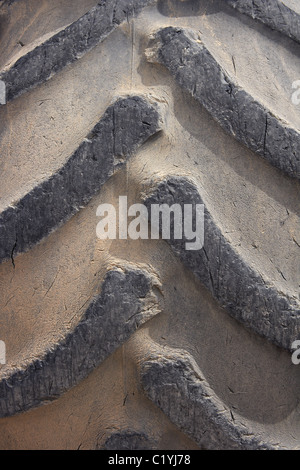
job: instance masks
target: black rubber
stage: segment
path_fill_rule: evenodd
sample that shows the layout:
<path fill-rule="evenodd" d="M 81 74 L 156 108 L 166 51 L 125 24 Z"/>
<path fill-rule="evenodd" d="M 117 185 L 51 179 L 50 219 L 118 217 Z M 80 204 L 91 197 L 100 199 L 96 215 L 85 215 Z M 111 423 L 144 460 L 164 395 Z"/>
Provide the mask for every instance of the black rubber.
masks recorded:
<path fill-rule="evenodd" d="M 228 189 L 237 178 L 254 205 L 261 198 L 275 204 L 274 217 L 280 226 L 285 225 L 280 209 L 288 199 L 295 212 L 285 207 L 288 217 L 298 220 L 296 195 L 300 174 L 300 131 L 291 107 L 291 119 L 283 118 L 275 100 L 250 89 L 224 65 L 227 43 L 222 43 L 209 28 L 211 14 L 253 30 L 253 38 L 260 34 L 270 44 L 285 44 L 280 64 L 280 77 L 285 87 L 290 79 L 287 62 L 299 57 L 300 14 L 280 0 L 167 0 L 100 0 L 81 17 L 23 47 L 0 73 L 6 88 L 6 103 L 0 109 L 3 130 L 9 121 L 12 139 L 18 139 L 19 125 L 30 131 L 33 122 L 19 121 L 19 102 L 26 112 L 44 103 L 39 92 L 51 90 L 53 76 L 74 72 L 74 80 L 83 60 L 100 73 L 107 65 L 107 50 L 115 55 L 130 38 L 130 54 L 122 59 L 130 73 L 123 82 L 113 82 L 114 100 L 107 99 L 110 83 L 103 84 L 102 101 L 104 111 L 93 110 L 95 127 L 85 115 L 85 106 L 77 121 L 84 121 L 85 138 L 74 136 L 76 146 L 57 170 L 44 177 L 43 172 L 16 201 L 13 190 L 0 212 L 0 286 L 1 290 L 0 337 L 2 341 L 1 321 L 15 325 L 15 317 L 21 319 L 15 342 L 20 346 L 12 361 L 0 367 L 0 448 L 11 449 L 38 445 L 44 449 L 48 444 L 45 428 L 38 443 L 34 436 L 25 442 L 20 434 L 29 421 L 33 433 L 37 421 L 48 427 L 47 413 L 64 413 L 63 399 L 76 402 L 75 414 L 84 409 L 83 389 L 92 401 L 85 431 L 80 431 L 79 418 L 70 432 L 63 429 L 64 414 L 57 429 L 58 447 L 62 447 L 71 433 L 69 447 L 85 448 L 108 450 L 141 450 L 162 448 L 256 450 L 299 449 L 299 378 L 290 359 L 294 341 L 300 338 L 299 296 L 279 269 L 282 279 L 270 275 L 264 261 L 270 256 L 266 245 L 251 264 L 246 235 L 245 250 L 238 250 L 224 228 L 223 202 L 214 198 L 219 172 L 228 176 L 226 195 L 234 206 L 239 193 Z M 87 221 L 89 205 L 109 194 L 114 187 L 116 196 L 125 189 L 149 209 L 152 204 L 204 205 L 204 245 L 200 250 L 186 251 L 186 238 L 143 242 L 136 249 L 114 240 L 109 244 L 84 245 L 90 234 L 82 229 L 82 260 L 76 265 L 71 247 L 75 237 L 67 240 L 71 255 L 65 257 L 59 251 L 64 225 L 75 232 L 72 220 L 82 214 L 81 229 Z M 66 331 L 56 332 L 56 326 L 66 313 L 54 299 L 50 309 L 46 297 L 56 278 L 56 262 L 48 259 L 55 250 L 66 264 L 74 262 L 74 277 L 84 280 L 78 298 L 87 298 L 83 314 L 75 306 L 65 325 Z M 228 361 L 221 372 L 207 352 L 215 339 L 209 326 L 214 322 L 227 332 L 226 339 L 218 345 Z M 28 330 L 32 317 L 25 312 L 32 307 L 34 312 L 51 312 L 41 335 L 48 334 L 46 350 L 36 353 L 39 331 Z M 216 140 L 222 153 L 236 152 L 241 163 L 249 162 L 243 171 L 230 160 L 218 159 Z M 295 221 L 283 242 L 294 249 L 300 243 Z M 0 14 L 10 13 L 20 0 L 0 1 Z M 265 380 L 264 364 L 270 365 L 273 390 L 280 383 L 278 397 Z M 176 131 L 180 126 L 184 142 L 180 142 L 181 161 L 175 153 Z M 92 104 L 96 87 L 91 80 L 90 91 L 79 98 Z M 42 290 L 52 281 L 41 305 L 35 298 L 36 290 Z M 274 222 L 266 219 L 253 225 L 257 233 Z M 249 354 L 239 342 L 239 335 L 254 345 Z M 229 381 L 239 373 L 242 386 L 233 390 Z M 46 139 L 51 117 L 46 114 L 41 125 Z M 100 373 L 95 390 L 88 389 L 92 374 Z M 185 148 L 192 138 L 196 143 L 193 159 Z M 110 396 L 115 397 L 119 388 L 123 399 L 112 406 Z M 19 299 L 20 310 L 8 310 L 13 299 Z M 257 403 L 253 383 L 262 393 L 262 403 Z M 263 184 L 254 185 L 260 172 L 264 172 Z M 233 218 L 241 233 L 245 230 L 238 217 Z M 9 142 L 3 148 L 13 162 Z M 93 278 L 102 279 L 94 290 Z M 201 327 L 210 333 L 203 340 Z M 216 173 L 215 178 L 207 178 L 209 170 Z M 46 260 L 45 269 L 34 270 Z M 22 343 L 23 327 L 28 339 Z M 260 51 L 264 61 L 269 51 Z M 18 317 L 24 303 L 25 314 Z M 88 56 L 93 49 L 100 55 Z M 54 83 L 61 93 L 61 82 Z M 22 298 L 22 288 L 29 298 Z"/>

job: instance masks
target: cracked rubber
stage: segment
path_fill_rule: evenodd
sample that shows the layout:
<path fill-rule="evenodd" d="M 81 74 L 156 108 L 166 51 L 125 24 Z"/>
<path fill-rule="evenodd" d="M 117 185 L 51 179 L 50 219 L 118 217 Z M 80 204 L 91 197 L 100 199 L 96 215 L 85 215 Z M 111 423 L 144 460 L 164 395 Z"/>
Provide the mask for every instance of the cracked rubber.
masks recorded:
<path fill-rule="evenodd" d="M 2 378 L 0 385 L 0 417 L 10 416 L 59 397 L 64 392 L 81 381 L 96 367 L 100 364 L 133 334 L 138 327 L 159 312 L 156 296 L 151 293 L 152 285 L 151 277 L 144 272 L 121 267 L 124 269 L 108 271 L 104 279 L 100 294 L 92 300 L 82 318 L 74 330 L 70 332 L 64 340 L 52 347 L 51 351 L 46 351 L 44 358 L 37 360 L 18 371 L 13 371 L 6 377 Z"/>
<path fill-rule="evenodd" d="M 165 28 L 156 34 L 152 47 L 155 51 L 152 56 L 149 50 L 148 56 L 152 62 L 156 60 L 167 67 L 182 87 L 192 94 L 192 96 L 200 102 L 225 130 L 249 148 L 292 177 L 300 178 L 300 137 L 299 132 L 280 120 L 250 95 L 230 77 L 227 74 L 211 54 L 195 33 L 176 28 Z"/>
<path fill-rule="evenodd" d="M 172 237 L 168 241 L 175 253 L 181 260 L 200 280 L 211 292 L 214 298 L 235 318 L 280 347 L 289 350 L 300 329 L 300 307 L 298 299 L 285 296 L 265 280 L 246 263 L 231 246 L 215 223 L 205 206 L 204 217 L 204 244 L 201 250 L 186 250 L 187 239 L 183 236 L 182 240 L 177 240 Z M 152 195 L 144 201 L 150 212 L 152 204 L 172 206 L 179 203 L 183 212 L 185 204 L 190 204 L 196 213 L 196 205 L 205 205 L 196 187 L 188 180 L 181 178 L 170 178 L 157 185 Z M 171 234 L 174 234 L 174 227 L 171 223 Z"/>
<path fill-rule="evenodd" d="M 102 118 L 67 161 L 64 166 L 47 180 L 34 188 L 12 207 L 9 207 L 0 214 L 0 260 L 7 259 L 32 247 L 86 205 L 93 196 L 101 187 L 137 148 L 160 129 L 160 120 L 157 110 L 140 97 L 130 97 L 126 99 L 120 99 L 110 106 Z M 133 128 L 132 122 L 137 123 Z"/>
<path fill-rule="evenodd" d="M 148 3 L 148 0 L 142 1 L 128 1 L 120 0 L 116 2 L 99 1 L 90 11 L 73 23 L 24 54 L 19 58 L 0 74 L 0 79 L 6 84 L 6 98 L 7 102 L 17 97 L 38 85 L 49 79 L 68 65 L 77 60 L 103 40 L 121 23 L 130 16 L 136 13 Z"/>
<path fill-rule="evenodd" d="M 228 4 L 242 13 L 246 14 L 255 19 L 265 24 L 271 28 L 285 35 L 298 42 L 300 42 L 300 15 L 292 8 L 282 0 L 271 1 L 265 0 L 253 1 L 255 0 L 226 0 Z"/>
<path fill-rule="evenodd" d="M 5 343 L 5 362 L 0 355 L 0 450 L 172 450 L 300 450 L 300 365 L 295 365 L 295 341 L 300 340 L 299 280 L 300 112 L 299 9 L 294 0 L 70 0 L 0 0 L 0 80 L 5 84 L 6 96 L 0 96 L 0 339 Z M 204 205 L 204 241 L 200 250 L 186 250 L 189 239 L 185 229 L 183 239 L 150 237 L 151 205 L 179 205 L 184 218 L 185 205 Z M 148 237 L 132 239 L 117 229 L 115 238 L 98 238 L 99 206 L 106 204 L 107 225 L 125 223 L 120 203 L 144 204 L 148 210 Z M 126 226 L 135 221 L 129 215 Z M 174 218 L 169 219 L 173 235 Z"/>

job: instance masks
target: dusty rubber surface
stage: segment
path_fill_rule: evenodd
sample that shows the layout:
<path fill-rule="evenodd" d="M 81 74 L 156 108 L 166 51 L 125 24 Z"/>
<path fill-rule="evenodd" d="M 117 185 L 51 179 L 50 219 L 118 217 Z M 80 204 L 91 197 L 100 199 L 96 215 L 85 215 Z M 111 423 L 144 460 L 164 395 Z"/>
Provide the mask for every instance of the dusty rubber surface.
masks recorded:
<path fill-rule="evenodd" d="M 0 50 L 1 76 L 15 92 L 0 109 L 1 137 L 0 178 L 0 339 L 6 343 L 6 365 L 0 365 L 0 449 L 299 449 L 300 430 L 299 405 L 300 367 L 291 362 L 292 342 L 300 338 L 299 287 L 300 271 L 299 180 L 300 105 L 292 104 L 293 83 L 300 79 L 299 44 L 295 35 L 299 13 L 293 1 L 284 1 L 294 19 L 292 34 L 265 19 L 265 1 L 261 0 L 260 18 L 238 8 L 235 1 L 192 1 L 42 2 L 19 0 L 1 3 L 0 20 L 3 25 Z M 96 236 L 97 206 L 108 203 L 118 207 L 119 196 L 126 195 L 129 205 L 149 200 L 178 200 L 182 203 L 201 201 L 205 204 L 208 227 L 203 251 L 186 253 L 182 246 L 159 240 L 99 240 Z M 40 57 L 51 58 L 51 74 Z M 104 31 L 95 42 L 92 31 Z M 169 41 L 170 30 L 179 40 Z M 240 96 L 232 106 L 232 94 Z"/>

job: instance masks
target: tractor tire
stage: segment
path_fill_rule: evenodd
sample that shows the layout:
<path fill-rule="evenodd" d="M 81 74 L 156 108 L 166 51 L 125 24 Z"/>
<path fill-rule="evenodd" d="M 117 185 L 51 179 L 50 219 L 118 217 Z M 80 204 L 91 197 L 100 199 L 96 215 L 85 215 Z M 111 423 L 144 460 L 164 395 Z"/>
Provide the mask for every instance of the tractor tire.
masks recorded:
<path fill-rule="evenodd" d="M 293 0 L 6 0 L 0 2 L 0 135 L 0 450 L 300 450 L 300 223 L 300 9 L 297 1 Z M 152 205 L 203 208 L 204 233 L 201 248 L 187 248 L 191 238 L 170 236 L 144 236 L 130 237 L 121 227 L 120 196 L 127 205 L 142 204 L 150 215 Z M 99 207 L 115 208 L 118 230 L 106 237 L 98 237 Z M 171 234 L 175 229 L 175 219 L 170 219 Z"/>

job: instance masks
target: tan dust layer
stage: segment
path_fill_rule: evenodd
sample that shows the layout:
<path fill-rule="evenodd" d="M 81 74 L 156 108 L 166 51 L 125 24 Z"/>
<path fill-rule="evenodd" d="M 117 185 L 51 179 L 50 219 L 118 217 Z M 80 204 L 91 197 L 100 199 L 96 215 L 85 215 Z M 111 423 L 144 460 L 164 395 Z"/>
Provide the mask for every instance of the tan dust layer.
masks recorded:
<path fill-rule="evenodd" d="M 1 69 L 18 53 L 25 47 L 29 45 L 43 36 L 51 33 L 75 21 L 97 4 L 95 0 L 60 0 L 19 0 L 9 7 L 3 6 L 0 11 L 1 41 L 1 46 L 0 67 Z"/>
<path fill-rule="evenodd" d="M 159 435 L 159 447 L 166 448 L 171 443 L 191 449 L 193 445 L 178 434 L 161 412 L 145 398 L 140 388 L 134 363 L 147 355 L 146 348 L 155 342 L 161 347 L 179 347 L 191 352 L 209 383 L 224 404 L 236 406 L 243 419 L 256 422 L 260 433 L 269 433 L 288 444 L 299 438 L 298 408 L 299 374 L 291 364 L 289 355 L 250 333 L 221 310 L 211 296 L 177 260 L 164 241 L 101 241 L 96 238 L 96 208 L 101 203 L 113 203 L 116 207 L 119 195 L 128 195 L 129 204 L 139 202 L 141 194 L 156 180 L 170 174 L 187 176 L 196 182 L 209 210 L 227 238 L 245 260 L 279 289 L 294 296 L 298 295 L 299 259 L 299 185 L 227 136 L 213 121 L 210 116 L 178 87 L 164 68 L 147 64 L 143 54 L 154 29 L 172 24 L 198 28 L 225 67 L 233 67 L 231 56 L 234 52 L 236 72 L 243 85 L 284 117 L 289 96 L 287 83 L 300 71 L 294 56 L 252 27 L 232 20 L 223 12 L 206 15 L 207 2 L 200 2 L 200 16 L 175 18 L 165 16 L 153 7 L 145 10 L 138 18 L 112 33 L 106 41 L 45 84 L 0 109 L 2 149 L 0 168 L 0 205 L 2 209 L 18 200 L 37 183 L 47 178 L 62 165 L 103 114 L 118 94 L 141 93 L 162 105 L 165 111 L 165 128 L 163 134 L 148 142 L 130 161 L 125 168 L 112 178 L 86 208 L 28 253 L 15 257 L 15 269 L 10 261 L 0 265 L 0 311 L 1 339 L 6 341 L 8 365 L 0 367 L 0 373 L 29 363 L 63 338 L 80 320 L 93 296 L 100 292 L 103 276 L 109 267 L 123 259 L 156 273 L 164 288 L 163 312 L 99 367 L 83 382 L 54 403 L 13 418 L 0 420 L 0 448 L 88 448 L 101 446 L 112 431 L 124 426 L 143 427 L 151 434 Z M 229 38 L 233 32 L 240 38 L 250 35 L 253 50 L 239 50 Z M 262 69 L 270 78 L 271 92 L 266 94 L 263 85 Z M 298 126 L 299 111 L 294 109 L 289 115 Z M 260 64 L 261 69 L 253 70 L 254 64 Z M 228 387 L 239 392 L 233 396 Z M 218 27 L 224 21 L 227 28 Z"/>

